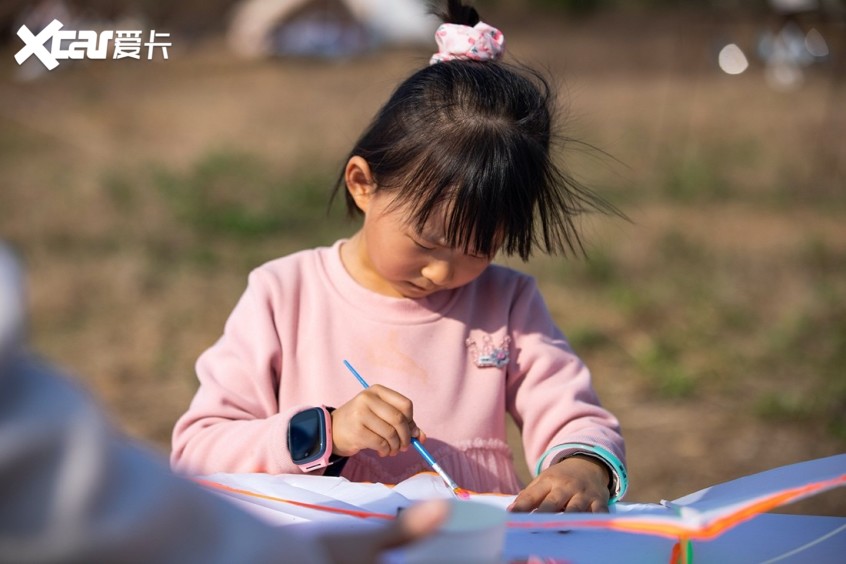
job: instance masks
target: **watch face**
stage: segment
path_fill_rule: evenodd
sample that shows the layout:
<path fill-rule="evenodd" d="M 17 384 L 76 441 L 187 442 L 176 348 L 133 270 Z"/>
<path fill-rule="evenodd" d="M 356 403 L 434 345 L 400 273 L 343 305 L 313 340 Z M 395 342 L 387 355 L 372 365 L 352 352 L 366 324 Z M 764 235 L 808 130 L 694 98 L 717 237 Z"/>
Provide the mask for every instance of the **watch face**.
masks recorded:
<path fill-rule="evenodd" d="M 324 431 L 323 413 L 321 409 L 313 408 L 298 413 L 291 419 L 288 436 L 289 448 L 292 459 L 295 463 L 304 463 L 320 457 L 325 446 L 323 435 Z"/>

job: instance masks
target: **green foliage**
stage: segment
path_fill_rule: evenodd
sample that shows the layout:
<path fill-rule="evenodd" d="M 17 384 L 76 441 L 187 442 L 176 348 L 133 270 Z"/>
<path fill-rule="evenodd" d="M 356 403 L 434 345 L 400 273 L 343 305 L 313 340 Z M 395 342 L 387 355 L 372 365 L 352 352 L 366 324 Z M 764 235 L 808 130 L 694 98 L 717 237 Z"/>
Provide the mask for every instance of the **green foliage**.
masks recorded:
<path fill-rule="evenodd" d="M 137 201 L 135 188 L 131 180 L 125 175 L 111 169 L 102 175 L 102 185 L 111 202 L 114 204 L 118 211 L 125 214 L 130 213 Z"/>
<path fill-rule="evenodd" d="M 693 156 L 670 161 L 668 165 L 662 185 L 663 196 L 672 201 L 683 202 L 711 201 L 724 198 L 728 195 L 728 182 L 722 177 L 721 173 L 725 168 L 704 157 Z"/>
<path fill-rule="evenodd" d="M 619 281 L 618 266 L 610 255 L 601 249 L 590 251 L 588 256 L 580 260 L 560 261 L 558 271 L 561 276 L 587 284 L 602 284 L 609 285 Z"/>
<path fill-rule="evenodd" d="M 274 172 L 267 164 L 256 157 L 245 153 L 218 151 L 205 156 L 186 172 L 182 173 L 159 169 L 154 175 L 154 183 L 164 196 L 179 219 L 206 235 L 250 239 L 285 233 L 298 233 L 315 225 L 324 217 L 331 184 L 329 176 L 308 175 L 284 177 Z"/>
<path fill-rule="evenodd" d="M 812 310 L 806 312 L 774 329 L 770 343 L 771 349 L 762 363 L 764 367 L 777 374 L 784 374 L 787 378 L 803 381 L 807 387 L 797 395 L 791 395 L 787 392 L 767 395 L 760 406 L 760 413 L 768 418 L 784 420 L 804 416 L 818 421 L 833 434 L 846 439 L 846 354 L 846 294 L 836 297 L 822 297 Z M 785 364 L 771 362 L 775 359 L 783 358 L 785 352 L 797 359 L 793 362 Z"/>
<path fill-rule="evenodd" d="M 687 398 L 693 396 L 696 391 L 696 380 L 688 368 L 684 365 L 682 357 L 682 349 L 670 339 L 670 335 L 662 335 L 657 339 L 652 339 L 636 352 L 635 360 L 640 370 L 662 396 L 671 399 Z"/>
<path fill-rule="evenodd" d="M 567 337 L 571 345 L 577 353 L 581 354 L 594 352 L 602 349 L 612 344 L 611 338 L 599 328 L 590 326 L 575 328 L 567 332 Z"/>
<path fill-rule="evenodd" d="M 762 395 L 756 402 L 755 410 L 758 415 L 766 419 L 773 421 L 806 421 L 811 415 L 810 407 L 806 401 L 794 395 L 776 393 L 770 393 Z"/>

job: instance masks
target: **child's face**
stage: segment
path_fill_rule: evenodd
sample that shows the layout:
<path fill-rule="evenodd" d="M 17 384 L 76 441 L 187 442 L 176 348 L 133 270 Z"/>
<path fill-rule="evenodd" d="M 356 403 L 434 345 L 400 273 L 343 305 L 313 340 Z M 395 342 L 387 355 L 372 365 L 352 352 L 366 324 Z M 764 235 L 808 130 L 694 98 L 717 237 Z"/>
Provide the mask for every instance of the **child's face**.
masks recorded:
<path fill-rule="evenodd" d="M 391 198 L 390 193 L 376 192 L 368 209 L 360 235 L 363 243 L 359 256 L 369 279 L 371 288 L 380 293 L 399 297 L 422 298 L 440 290 L 457 288 L 470 282 L 480 275 L 491 262 L 492 257 L 472 254 L 446 246 L 443 212 L 433 214 L 421 233 L 407 223 L 407 215 L 402 208 L 388 208 Z"/>

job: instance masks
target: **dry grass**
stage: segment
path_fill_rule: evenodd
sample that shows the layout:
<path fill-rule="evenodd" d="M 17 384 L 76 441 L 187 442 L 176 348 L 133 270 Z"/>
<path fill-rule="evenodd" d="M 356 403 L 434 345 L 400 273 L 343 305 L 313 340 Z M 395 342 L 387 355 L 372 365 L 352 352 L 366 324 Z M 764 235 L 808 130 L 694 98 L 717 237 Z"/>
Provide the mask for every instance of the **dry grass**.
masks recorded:
<path fill-rule="evenodd" d="M 552 311 L 592 369 L 603 402 L 621 418 L 628 444 L 633 501 L 657 501 L 767 468 L 841 452 L 846 444 L 846 260 L 844 106 L 843 70 L 831 66 L 812 69 L 802 89 L 779 93 L 765 86 L 759 65 L 740 77 L 723 76 L 709 61 L 711 42 L 728 33 L 750 42 L 756 29 L 748 23 L 677 17 L 623 21 L 613 16 L 574 23 L 550 18 L 510 32 L 511 53 L 526 61 L 544 61 L 562 82 L 562 100 L 570 106 L 569 133 L 610 152 L 619 162 L 590 151 L 569 153 L 574 170 L 626 212 L 633 222 L 594 217 L 585 220 L 591 260 L 538 259 L 524 267 L 538 276 Z M 71 64 L 35 82 L 0 84 L 0 235 L 20 248 L 28 262 L 35 343 L 41 351 L 85 380 L 128 432 L 167 449 L 171 427 L 195 391 L 192 362 L 218 335 L 253 266 L 273 257 L 350 233 L 355 226 L 323 216 L 322 202 L 342 155 L 396 82 L 425 60 L 427 52 L 401 51 L 341 62 L 237 61 L 213 41 L 174 51 L 168 63 Z M 815 501 L 806 511 L 846 515 L 842 494 Z M 11 53 L 3 53 L 0 73 L 13 74 Z"/>

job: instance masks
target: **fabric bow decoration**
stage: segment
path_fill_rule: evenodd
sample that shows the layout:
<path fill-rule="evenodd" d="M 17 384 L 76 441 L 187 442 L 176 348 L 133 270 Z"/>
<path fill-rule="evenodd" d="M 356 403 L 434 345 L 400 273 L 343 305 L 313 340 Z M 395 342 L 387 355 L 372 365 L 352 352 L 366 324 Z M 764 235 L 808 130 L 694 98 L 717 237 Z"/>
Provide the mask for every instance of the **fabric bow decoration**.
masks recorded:
<path fill-rule="evenodd" d="M 439 26 L 435 34 L 435 38 L 439 48 L 438 52 L 431 57 L 430 64 L 453 60 L 475 60 L 479 61 L 496 60 L 502 57 L 505 46 L 505 39 L 501 31 L 480 21 L 473 27 L 457 24 L 446 23 Z"/>

